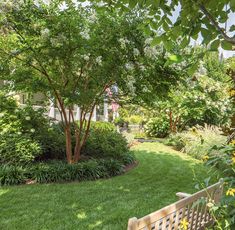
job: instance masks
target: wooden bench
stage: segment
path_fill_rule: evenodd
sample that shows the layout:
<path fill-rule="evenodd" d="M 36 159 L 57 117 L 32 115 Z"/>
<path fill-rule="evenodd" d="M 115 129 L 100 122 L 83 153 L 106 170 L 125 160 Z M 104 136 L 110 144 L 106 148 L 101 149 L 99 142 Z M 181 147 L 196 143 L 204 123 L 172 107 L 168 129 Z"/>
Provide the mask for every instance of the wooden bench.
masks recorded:
<path fill-rule="evenodd" d="M 219 182 L 211 186 L 192 195 L 184 193 L 179 193 L 175 194 L 180 198 L 180 200 L 170 205 L 148 215 L 139 219 L 135 217 L 129 219 L 128 224 L 128 230 L 180 230 L 181 221 L 186 220 L 188 223 L 187 230 L 202 230 L 214 223 L 213 220 L 208 211 L 207 203 L 212 199 L 216 204 L 220 201 L 223 191 L 223 183 L 221 179 Z M 199 202 L 203 199 L 206 202 Z"/>

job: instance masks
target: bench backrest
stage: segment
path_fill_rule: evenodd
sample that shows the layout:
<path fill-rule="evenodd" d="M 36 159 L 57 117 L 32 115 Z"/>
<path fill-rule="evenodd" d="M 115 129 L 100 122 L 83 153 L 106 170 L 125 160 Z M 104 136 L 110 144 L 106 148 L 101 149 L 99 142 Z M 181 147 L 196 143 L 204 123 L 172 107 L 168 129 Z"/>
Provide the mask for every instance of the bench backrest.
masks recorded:
<path fill-rule="evenodd" d="M 138 219 L 136 217 L 129 219 L 128 224 L 128 230 L 176 230 L 180 229 L 180 223 L 184 220 L 188 222 L 188 229 L 193 230 L 198 230 L 203 229 L 213 223 L 213 220 L 208 211 L 207 203 L 211 199 L 216 203 L 218 203 L 222 195 L 223 190 L 222 181 L 209 187 L 181 200 L 148 215 L 142 218 Z M 205 202 L 200 202 L 203 197 Z"/>

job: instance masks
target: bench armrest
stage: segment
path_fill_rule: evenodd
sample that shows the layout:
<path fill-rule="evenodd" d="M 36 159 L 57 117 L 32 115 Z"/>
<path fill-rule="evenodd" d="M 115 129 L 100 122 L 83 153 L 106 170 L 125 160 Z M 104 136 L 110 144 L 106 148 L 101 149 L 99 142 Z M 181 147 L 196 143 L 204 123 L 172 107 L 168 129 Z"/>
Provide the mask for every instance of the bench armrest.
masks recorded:
<path fill-rule="evenodd" d="M 176 193 L 176 195 L 179 199 L 183 199 L 187 197 L 190 197 L 192 195 L 190 194 L 181 192 L 177 192 L 179 193 Z"/>

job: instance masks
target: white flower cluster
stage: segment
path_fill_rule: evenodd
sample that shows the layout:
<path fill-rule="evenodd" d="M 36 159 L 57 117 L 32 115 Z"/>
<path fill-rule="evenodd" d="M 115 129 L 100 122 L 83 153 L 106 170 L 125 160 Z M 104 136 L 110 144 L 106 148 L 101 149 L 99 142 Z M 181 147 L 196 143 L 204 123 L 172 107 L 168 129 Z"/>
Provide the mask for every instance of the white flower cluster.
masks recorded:
<path fill-rule="evenodd" d="M 85 31 L 80 32 L 81 37 L 84 39 L 89 40 L 90 39 L 90 35 L 89 34 L 90 30 L 88 29 L 83 30 Z"/>
<path fill-rule="evenodd" d="M 76 10 L 78 10 L 78 9 L 80 5 L 80 3 L 76 0 L 72 0 L 72 4 L 73 3 Z"/>
<path fill-rule="evenodd" d="M 98 7 L 102 7 L 106 4 L 102 1 L 99 1 L 97 4 Z"/>
<path fill-rule="evenodd" d="M 43 4 L 47 5 L 48 7 L 51 3 L 51 0 L 42 0 Z"/>
<path fill-rule="evenodd" d="M 66 37 L 62 34 L 61 34 L 56 37 L 50 39 L 50 41 L 53 47 L 56 47 L 61 46 L 64 44 L 62 43 L 66 41 Z"/>
<path fill-rule="evenodd" d="M 140 55 L 140 51 L 136 48 L 134 48 L 133 51 L 134 56 L 139 56 Z"/>
<path fill-rule="evenodd" d="M 157 48 L 155 47 L 146 46 L 144 49 L 144 52 L 147 57 L 151 58 L 155 58 L 157 56 L 158 52 Z"/>
<path fill-rule="evenodd" d="M 138 62 L 136 62 L 136 64 L 141 71 L 145 71 L 146 69 L 144 65 Z M 139 78 L 141 76 L 140 74 Z"/>
<path fill-rule="evenodd" d="M 97 16 L 96 12 L 92 12 L 94 13 L 90 14 L 87 20 L 89 21 L 87 22 L 94 23 L 97 21 Z"/>
<path fill-rule="evenodd" d="M 40 7 L 40 3 L 45 5 L 48 6 L 51 4 L 51 0 L 34 0 L 34 5 L 38 7 Z"/>
<path fill-rule="evenodd" d="M 147 38 L 145 41 L 145 45 L 150 45 L 153 39 L 154 38 Z"/>
<path fill-rule="evenodd" d="M 29 130 L 31 131 L 29 132 L 34 133 L 35 131 L 35 129 L 33 128 Z"/>
<path fill-rule="evenodd" d="M 83 55 L 80 56 L 86 61 L 89 61 L 90 57 L 90 53 L 87 54 Z"/>
<path fill-rule="evenodd" d="M 146 92 L 145 93 L 149 91 L 149 90 L 145 85 L 142 89 L 142 92 Z"/>
<path fill-rule="evenodd" d="M 40 4 L 38 0 L 34 0 L 34 5 L 38 7 L 40 7 Z"/>
<path fill-rule="evenodd" d="M 141 71 L 145 71 L 146 69 L 144 65 L 141 65 L 139 66 Z"/>
<path fill-rule="evenodd" d="M 44 37 L 44 39 L 49 37 L 50 31 L 48 28 L 46 28 L 42 30 L 41 29 L 40 33 L 42 37 L 43 39 Z"/>
<path fill-rule="evenodd" d="M 132 71 L 134 69 L 134 65 L 131 63 L 126 63 L 125 66 L 127 70 Z"/>
<path fill-rule="evenodd" d="M 31 118 L 30 116 L 26 116 L 25 119 L 26 120 L 28 121 L 32 119 Z"/>
<path fill-rule="evenodd" d="M 98 56 L 95 60 L 98 65 L 102 65 L 102 56 Z"/>
<path fill-rule="evenodd" d="M 124 49 L 125 49 L 127 44 L 130 44 L 130 41 L 128 39 L 124 38 L 120 38 L 119 41 L 121 45 L 121 48 Z"/>
<path fill-rule="evenodd" d="M 69 7 L 65 1 L 64 0 L 61 4 L 60 3 L 58 7 L 60 12 L 62 12 L 68 9 Z"/>
<path fill-rule="evenodd" d="M 129 75 L 127 77 L 127 87 L 132 94 L 132 96 L 133 96 L 137 95 L 135 94 L 136 88 L 134 85 L 136 81 L 135 80 L 133 76 Z"/>

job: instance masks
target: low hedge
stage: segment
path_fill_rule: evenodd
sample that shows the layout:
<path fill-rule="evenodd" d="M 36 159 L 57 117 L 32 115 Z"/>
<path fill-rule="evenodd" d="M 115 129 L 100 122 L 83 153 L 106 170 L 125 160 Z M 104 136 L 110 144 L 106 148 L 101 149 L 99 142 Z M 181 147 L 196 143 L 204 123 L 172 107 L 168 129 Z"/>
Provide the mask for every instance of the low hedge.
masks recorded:
<path fill-rule="evenodd" d="M 68 182 L 73 181 L 77 181 L 94 180 L 102 178 L 108 178 L 114 176 L 119 175 L 124 172 L 125 165 L 120 161 L 113 159 L 101 159 L 99 160 L 95 159 L 91 159 L 89 160 L 70 165 L 63 161 L 53 161 L 33 164 L 25 166 L 1 165 L 0 168 L 0 185 L 12 185 L 23 184 L 29 181 L 34 181 L 37 183 Z"/>

